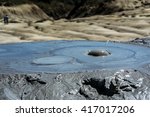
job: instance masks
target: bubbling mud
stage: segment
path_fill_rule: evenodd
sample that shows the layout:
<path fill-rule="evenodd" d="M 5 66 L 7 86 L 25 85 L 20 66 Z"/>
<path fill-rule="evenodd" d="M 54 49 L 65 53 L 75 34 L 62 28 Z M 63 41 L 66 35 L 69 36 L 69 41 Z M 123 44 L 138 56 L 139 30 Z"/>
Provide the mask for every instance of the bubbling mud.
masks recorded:
<path fill-rule="evenodd" d="M 46 42 L 38 42 L 30 43 L 12 44 L 0 46 L 2 50 L 7 49 L 6 53 L 0 54 L 0 68 L 2 73 L 12 72 L 27 73 L 37 73 L 42 72 L 51 73 L 78 72 L 85 71 L 100 70 L 105 69 L 128 68 L 137 68 L 142 65 L 150 63 L 150 52 L 148 47 L 141 46 L 129 44 L 117 43 L 112 42 L 106 43 L 108 42 L 86 41 L 50 41 Z"/>

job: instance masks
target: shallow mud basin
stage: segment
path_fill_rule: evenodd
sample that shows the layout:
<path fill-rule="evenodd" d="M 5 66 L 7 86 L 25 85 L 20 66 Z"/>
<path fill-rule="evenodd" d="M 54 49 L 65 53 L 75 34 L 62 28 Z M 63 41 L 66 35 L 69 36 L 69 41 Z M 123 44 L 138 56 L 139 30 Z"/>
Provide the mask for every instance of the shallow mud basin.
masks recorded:
<path fill-rule="evenodd" d="M 49 41 L 47 42 L 21 43 L 15 44 L 6 44 L 0 45 L 0 99 L 11 100 L 9 99 L 26 100 L 66 100 L 66 99 L 73 100 L 116 100 L 120 99 L 127 100 L 150 100 L 150 73 L 149 75 L 150 67 L 150 48 L 140 44 L 139 45 L 134 43 L 132 44 L 123 43 L 107 42 L 85 41 Z"/>
<path fill-rule="evenodd" d="M 150 48 L 136 45 L 118 43 L 108 42 L 83 41 L 50 41 L 48 42 L 44 42 L 26 43 L 12 44 L 0 45 L 0 72 L 3 73 L 38 73 L 42 72 L 49 73 L 59 73 L 76 72 L 87 71 L 107 69 L 130 68 L 136 68 L 142 65 L 150 63 Z"/>

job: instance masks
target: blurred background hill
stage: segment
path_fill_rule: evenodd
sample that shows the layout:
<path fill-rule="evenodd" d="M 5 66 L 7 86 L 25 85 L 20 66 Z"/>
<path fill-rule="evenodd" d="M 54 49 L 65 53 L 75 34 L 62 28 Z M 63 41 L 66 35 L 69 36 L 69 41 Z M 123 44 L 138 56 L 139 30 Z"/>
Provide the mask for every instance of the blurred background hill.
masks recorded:
<path fill-rule="evenodd" d="M 102 41 L 102 40 L 122 41 L 132 40 L 132 39 L 150 36 L 150 0 L 0 0 L 0 43 L 9 43 L 20 42 L 37 41 L 50 40 L 79 39 L 93 40 Z M 2 19 L 4 15 L 9 15 L 9 24 L 5 26 Z"/>
<path fill-rule="evenodd" d="M 39 14 L 43 14 L 44 18 L 46 18 L 45 14 L 41 12 L 38 8 L 42 9 L 47 15 L 54 18 L 55 19 L 66 18 L 71 19 L 69 18 L 83 17 L 101 14 L 101 15 L 105 15 L 115 13 L 113 12 L 118 12 L 126 10 L 130 10 L 137 9 L 141 7 L 143 7 L 150 6 L 150 0 L 6 0 L 0 0 L 0 12 L 2 14 L 8 11 L 5 9 L 6 10 L 1 10 L 2 9 L 1 7 L 12 7 L 15 9 L 14 6 L 17 6 L 18 10 L 20 6 L 20 8 L 24 8 L 21 10 L 25 12 L 24 14 L 29 14 L 28 11 L 31 10 L 31 14 L 33 13 L 39 16 L 41 15 Z M 23 15 L 19 11 L 8 8 L 9 12 L 13 13 L 14 11 L 14 14 L 18 12 L 19 16 L 20 14 Z M 28 6 L 23 6 L 23 4 L 28 4 Z M 30 8 L 29 6 L 30 4 Z"/>

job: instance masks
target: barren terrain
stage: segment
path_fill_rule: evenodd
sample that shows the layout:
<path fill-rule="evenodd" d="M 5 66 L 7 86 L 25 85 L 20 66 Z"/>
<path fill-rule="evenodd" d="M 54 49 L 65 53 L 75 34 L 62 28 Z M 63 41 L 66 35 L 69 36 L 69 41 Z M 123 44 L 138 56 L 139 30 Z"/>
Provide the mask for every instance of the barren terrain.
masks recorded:
<path fill-rule="evenodd" d="M 14 15 L 10 13 L 9 15 L 10 19 L 10 23 L 8 25 L 4 25 L 2 21 L 0 23 L 0 43 L 6 43 L 27 42 L 34 41 L 55 40 L 73 40 L 77 39 L 84 40 L 92 40 L 103 41 L 101 40 L 125 41 L 135 39 L 135 38 L 146 37 L 150 35 L 150 8 L 144 7 L 142 7 L 137 9 L 133 10 L 119 12 L 109 15 L 99 15 L 81 18 L 77 18 L 68 20 L 69 19 L 64 19 L 54 20 L 45 15 L 39 16 L 37 14 L 33 16 L 29 15 L 28 11 L 27 13 L 21 16 Z M 29 4 L 28 7 L 30 7 Z"/>

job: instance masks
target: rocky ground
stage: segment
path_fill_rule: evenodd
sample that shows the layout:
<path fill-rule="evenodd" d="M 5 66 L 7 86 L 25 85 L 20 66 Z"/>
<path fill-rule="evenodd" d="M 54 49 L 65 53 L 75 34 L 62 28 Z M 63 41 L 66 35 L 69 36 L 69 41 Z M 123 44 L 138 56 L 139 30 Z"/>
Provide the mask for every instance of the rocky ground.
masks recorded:
<path fill-rule="evenodd" d="M 149 78 L 150 76 L 146 74 L 136 70 L 133 70 L 129 69 L 125 70 L 121 69 L 123 70 L 113 71 L 111 70 L 90 72 L 78 73 L 53 74 L 1 74 L 0 77 L 0 99 L 9 100 L 68 100 L 66 99 L 73 100 L 127 100 L 149 100 L 150 98 L 150 88 L 149 86 L 150 80 Z"/>

